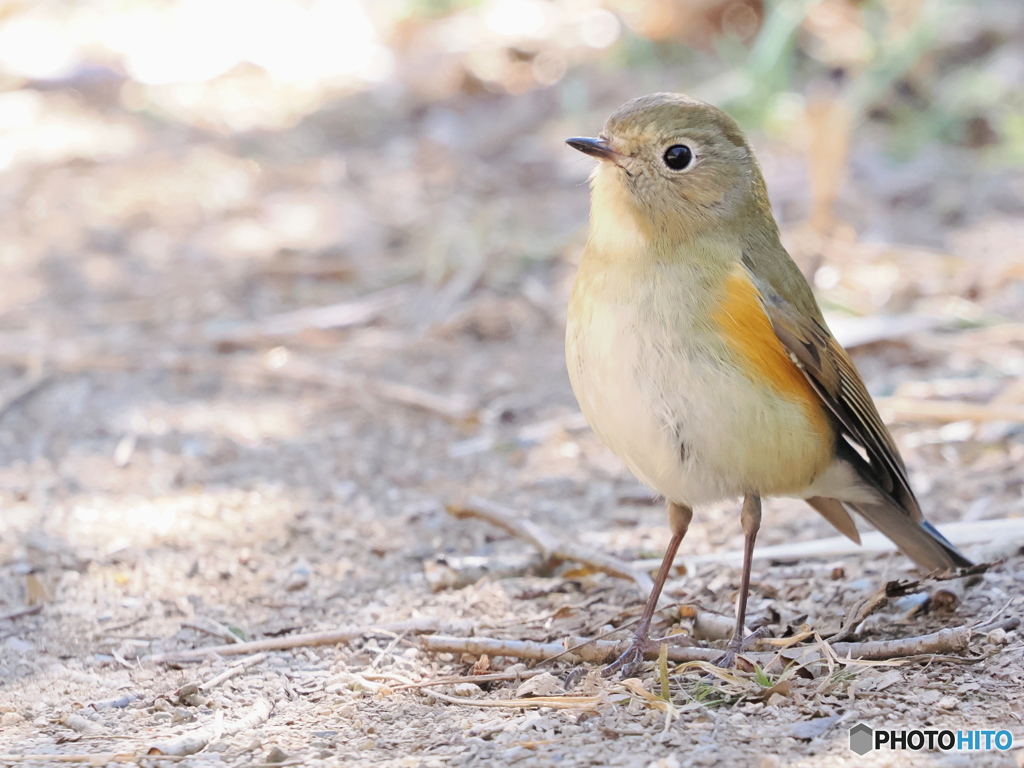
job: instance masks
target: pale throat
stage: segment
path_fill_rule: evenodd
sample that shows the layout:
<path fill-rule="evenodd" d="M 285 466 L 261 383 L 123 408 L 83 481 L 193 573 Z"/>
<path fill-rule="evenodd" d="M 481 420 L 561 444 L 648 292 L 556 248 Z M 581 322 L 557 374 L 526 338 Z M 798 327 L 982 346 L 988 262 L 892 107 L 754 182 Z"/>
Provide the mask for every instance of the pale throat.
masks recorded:
<path fill-rule="evenodd" d="M 591 215 L 589 249 L 611 259 L 637 258 L 651 247 L 650 239 L 638 218 L 638 214 L 621 177 L 622 171 L 606 162 L 600 162 L 591 176 Z"/>
<path fill-rule="evenodd" d="M 660 237 L 653 234 L 651 225 L 640 218 L 643 214 L 637 210 L 621 175 L 622 170 L 602 161 L 591 176 L 591 222 L 587 253 L 601 261 L 623 264 L 634 263 L 639 260 L 661 262 L 665 261 L 676 262 L 679 267 L 690 266 L 694 271 L 694 280 L 709 284 L 723 282 L 742 255 L 740 242 L 720 228 L 712 228 L 711 232 L 698 234 L 681 227 L 677 232 L 682 238 L 666 238 L 664 231 Z"/>

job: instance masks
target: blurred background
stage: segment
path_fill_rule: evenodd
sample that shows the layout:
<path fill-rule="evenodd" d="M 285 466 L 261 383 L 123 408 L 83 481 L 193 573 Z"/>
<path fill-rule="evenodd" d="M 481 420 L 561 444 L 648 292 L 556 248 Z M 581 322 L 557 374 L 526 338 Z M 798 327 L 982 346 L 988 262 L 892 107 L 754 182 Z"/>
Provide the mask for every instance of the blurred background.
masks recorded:
<path fill-rule="evenodd" d="M 929 516 L 943 522 L 1024 515 L 1024 280 L 1024 5 L 1016 0 L 131 0 L 4 0 L 0 14 L 0 612 L 45 603 L 30 650 L 5 651 L 4 668 L 29 677 L 57 650 L 99 665 L 136 647 L 103 635 L 104 622 L 143 621 L 151 648 L 199 642 L 181 617 L 212 617 L 245 635 L 348 618 L 402 617 L 407 610 L 498 611 L 501 600 L 445 596 L 424 563 L 441 556 L 523 548 L 482 525 L 450 520 L 443 505 L 475 493 L 625 557 L 658 556 L 667 537 L 661 511 L 582 424 L 564 372 L 562 336 L 567 290 L 586 237 L 590 161 L 562 144 L 567 136 L 598 134 L 608 114 L 629 98 L 655 91 L 682 91 L 727 109 L 751 133 L 786 241 L 894 427 Z M 686 540 L 691 553 L 736 547 L 741 536 L 733 507 L 707 511 Z M 826 524 L 800 505 L 779 502 L 764 543 L 832 535 Z"/>

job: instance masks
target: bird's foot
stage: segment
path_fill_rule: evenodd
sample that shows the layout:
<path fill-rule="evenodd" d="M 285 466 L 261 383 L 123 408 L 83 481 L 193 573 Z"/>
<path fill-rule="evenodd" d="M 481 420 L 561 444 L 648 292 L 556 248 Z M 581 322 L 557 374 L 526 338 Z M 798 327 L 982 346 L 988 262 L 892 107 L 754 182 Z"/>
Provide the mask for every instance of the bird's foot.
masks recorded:
<path fill-rule="evenodd" d="M 716 666 L 722 669 L 732 669 L 736 667 L 737 657 L 750 647 L 759 639 L 763 637 L 767 634 L 767 628 L 761 627 L 744 638 L 737 635 L 733 637 L 728 646 L 725 653 L 717 658 L 712 663 Z"/>
<path fill-rule="evenodd" d="M 614 661 L 605 667 L 601 672 L 602 677 L 610 678 L 621 672 L 624 677 L 632 677 L 644 660 L 645 654 L 651 644 L 649 637 L 635 636 L 625 651 Z"/>
<path fill-rule="evenodd" d="M 689 635 L 677 634 L 654 639 L 647 637 L 636 636 L 624 653 L 602 670 L 602 677 L 611 677 L 621 671 L 624 677 L 630 677 L 637 672 L 647 653 L 663 645 L 676 646 L 691 646 L 695 644 Z"/>

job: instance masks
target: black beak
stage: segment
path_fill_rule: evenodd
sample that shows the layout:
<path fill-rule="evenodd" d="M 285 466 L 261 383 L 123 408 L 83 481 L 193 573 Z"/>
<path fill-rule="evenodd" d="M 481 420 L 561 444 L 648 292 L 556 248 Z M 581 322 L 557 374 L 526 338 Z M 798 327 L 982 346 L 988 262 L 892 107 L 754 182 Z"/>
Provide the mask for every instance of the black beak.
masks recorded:
<path fill-rule="evenodd" d="M 620 164 L 624 156 L 613 150 L 610 144 L 606 139 L 598 138 L 569 138 L 565 142 L 573 148 L 586 154 L 602 160 L 606 160 Z"/>

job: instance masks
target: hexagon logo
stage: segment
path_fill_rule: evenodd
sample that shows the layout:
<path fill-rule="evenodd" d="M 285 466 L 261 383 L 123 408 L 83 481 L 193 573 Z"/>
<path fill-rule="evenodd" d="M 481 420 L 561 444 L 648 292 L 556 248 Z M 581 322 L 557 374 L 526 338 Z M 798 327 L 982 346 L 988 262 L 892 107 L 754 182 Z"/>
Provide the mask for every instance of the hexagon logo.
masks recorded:
<path fill-rule="evenodd" d="M 849 734 L 849 741 L 850 749 L 859 755 L 862 756 L 873 750 L 873 729 L 864 723 L 859 723 L 850 729 Z"/>

